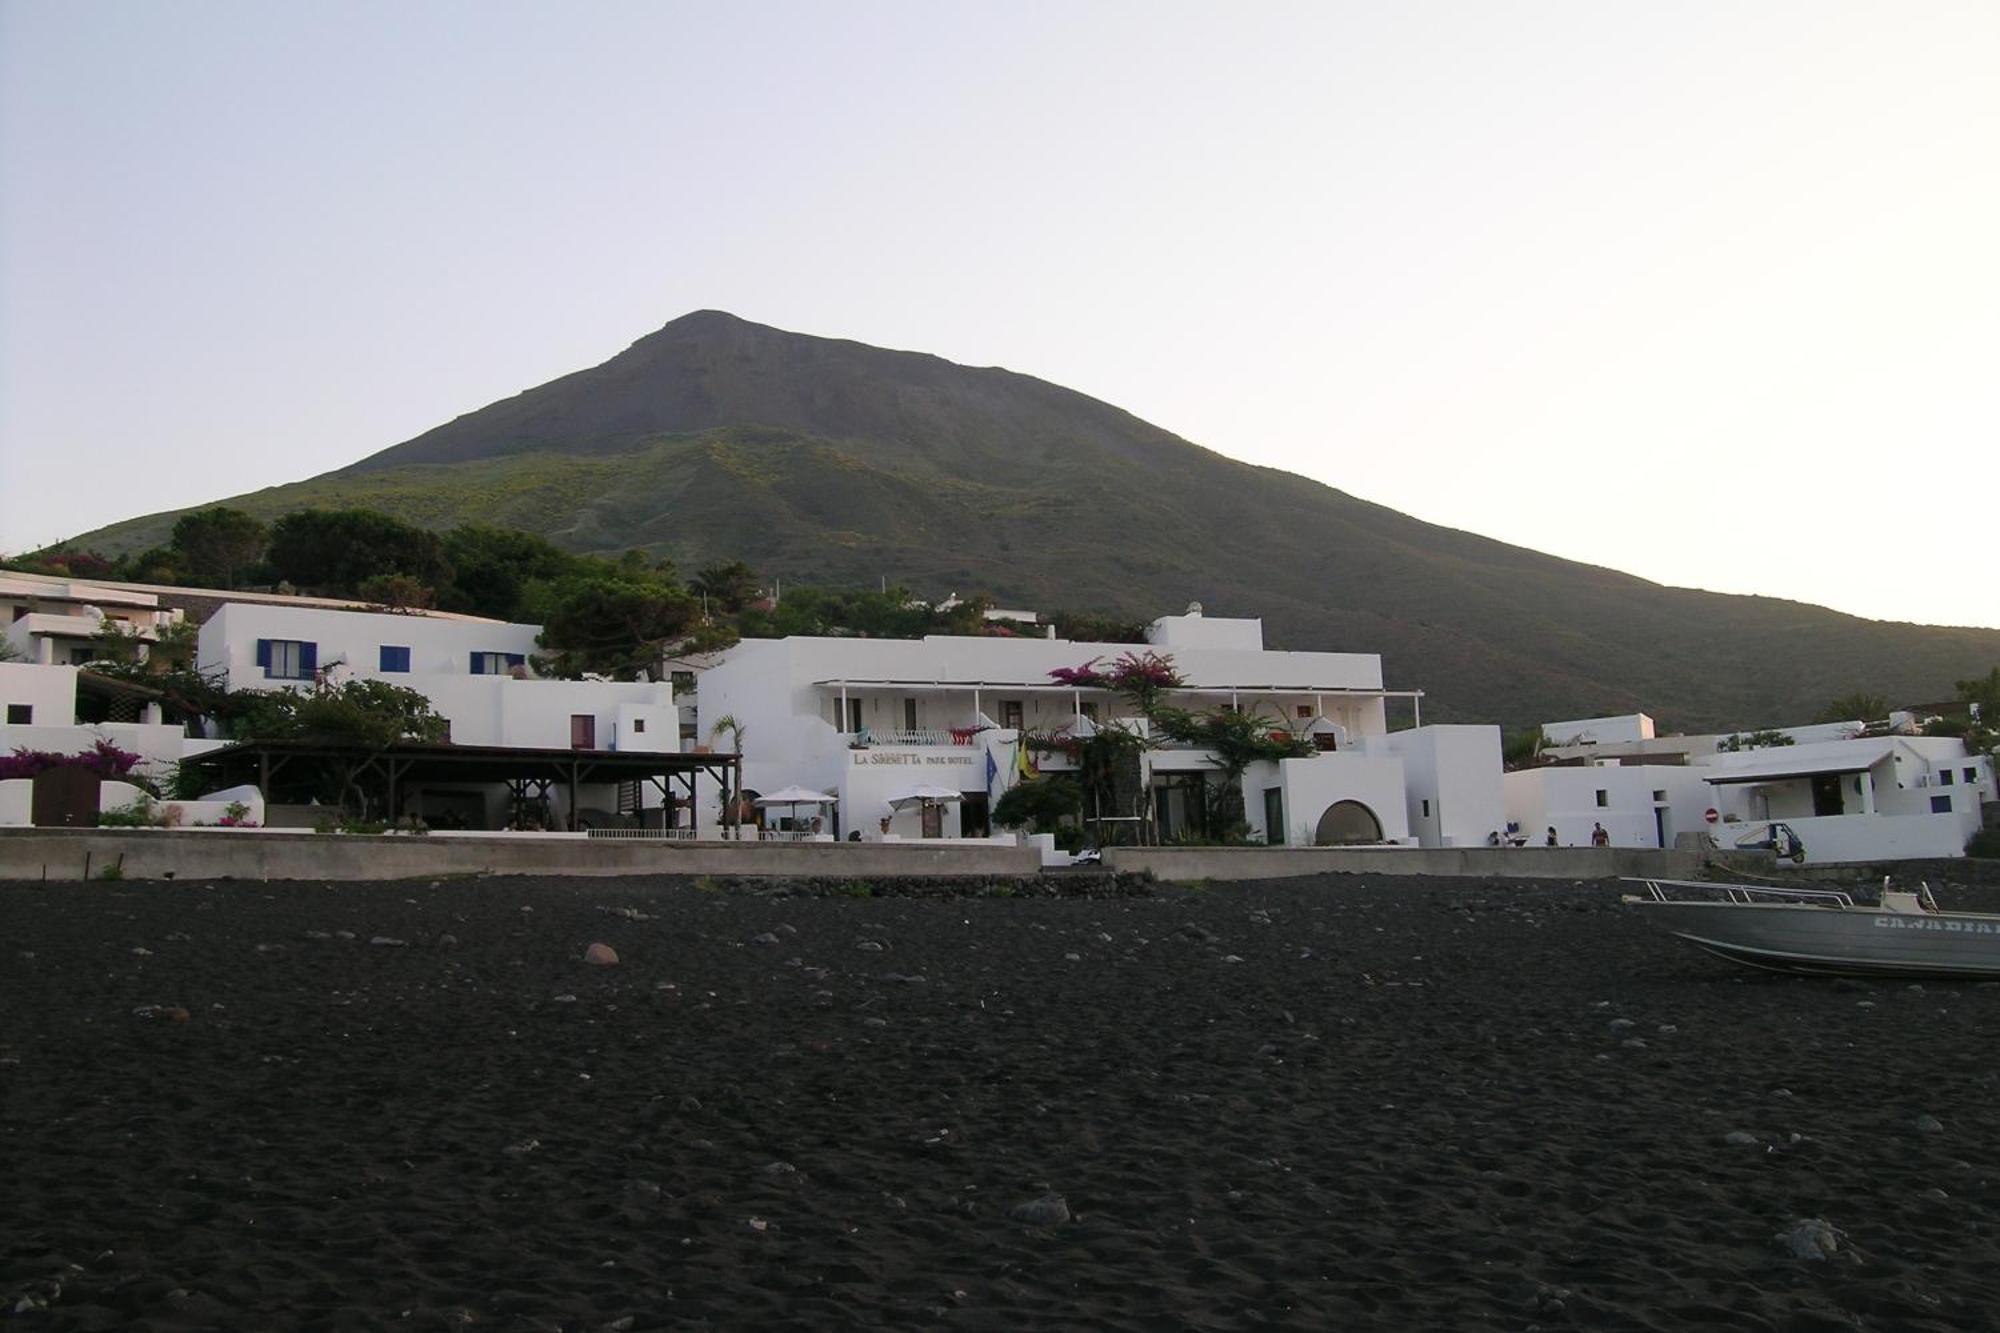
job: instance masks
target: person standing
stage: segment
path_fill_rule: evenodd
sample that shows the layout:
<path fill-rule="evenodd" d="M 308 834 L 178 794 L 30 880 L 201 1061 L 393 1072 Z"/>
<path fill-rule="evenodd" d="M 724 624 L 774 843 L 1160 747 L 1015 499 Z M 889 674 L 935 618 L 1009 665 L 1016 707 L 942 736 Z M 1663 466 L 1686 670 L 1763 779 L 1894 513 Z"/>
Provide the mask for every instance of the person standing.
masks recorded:
<path fill-rule="evenodd" d="M 1553 848 L 1559 845 L 1557 832 L 1555 826 L 1549 826 L 1546 831 L 1545 846 Z"/>
<path fill-rule="evenodd" d="M 1599 823 L 1594 823 L 1591 839 L 1593 847 L 1607 847 L 1611 844 L 1608 831 Z"/>

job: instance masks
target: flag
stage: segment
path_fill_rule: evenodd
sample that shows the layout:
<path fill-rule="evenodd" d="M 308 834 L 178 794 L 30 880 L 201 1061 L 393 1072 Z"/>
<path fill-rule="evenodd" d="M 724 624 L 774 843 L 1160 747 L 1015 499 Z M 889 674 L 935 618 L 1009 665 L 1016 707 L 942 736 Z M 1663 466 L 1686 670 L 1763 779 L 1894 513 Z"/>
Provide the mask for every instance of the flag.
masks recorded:
<path fill-rule="evenodd" d="M 985 752 L 985 786 L 990 798 L 994 796 L 994 786 L 998 773 L 998 766 L 990 748 Z"/>

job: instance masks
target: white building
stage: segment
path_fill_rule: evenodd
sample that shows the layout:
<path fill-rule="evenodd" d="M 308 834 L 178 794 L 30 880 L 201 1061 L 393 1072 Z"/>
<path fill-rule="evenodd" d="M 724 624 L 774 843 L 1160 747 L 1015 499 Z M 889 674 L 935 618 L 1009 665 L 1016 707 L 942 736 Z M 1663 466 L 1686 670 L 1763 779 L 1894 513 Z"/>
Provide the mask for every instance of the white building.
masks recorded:
<path fill-rule="evenodd" d="M 1642 733 L 1626 719 L 1590 719 L 1544 727 L 1544 734 L 1564 741 L 1543 754 L 1584 761 L 1511 773 L 1504 778 L 1508 816 L 1530 830 L 1554 826 L 1563 845 L 1587 845 L 1593 826 L 1602 825 L 1614 846 L 1671 847 L 1683 842 L 1731 848 L 1769 843 L 1773 823 L 1784 823 L 1805 847 L 1804 864 L 1956 857 L 1980 824 L 1981 804 L 1995 799 L 1995 778 L 1989 758 L 1969 753 L 1958 738 L 1863 735 L 1859 721 L 1770 730 L 1788 743 L 1741 748 L 1746 732 L 1658 738 L 1640 714 Z"/>
<path fill-rule="evenodd" d="M 643 681 L 536 679 L 529 665 L 539 627 L 463 617 L 378 613 L 268 604 L 231 603 L 218 610 L 199 630 L 198 663 L 203 672 L 218 673 L 231 690 L 293 689 L 357 679 L 378 680 L 416 690 L 448 721 L 453 744 L 547 750 L 678 753 L 682 745 L 671 683 Z M 486 784 L 429 783 L 408 795 L 405 811 L 479 828 L 506 821 L 505 795 Z M 579 789 L 577 810 L 638 815 L 660 806 L 658 792 L 593 785 Z M 571 822 L 566 793 L 555 790 L 550 813 L 559 825 Z"/>
<path fill-rule="evenodd" d="M 1170 693 L 1170 702 L 1193 710 L 1225 706 L 1259 714 L 1320 747 L 1312 757 L 1252 765 L 1243 778 L 1244 808 L 1254 836 L 1287 843 L 1412 841 L 1404 753 L 1431 752 L 1422 742 L 1394 741 L 1387 729 L 1386 700 L 1418 693 L 1385 689 L 1376 654 L 1266 651 L 1259 620 L 1207 618 L 1193 611 L 1154 622 L 1147 646 L 1038 638 L 931 636 L 919 641 L 805 637 L 743 642 L 700 678 L 702 724 L 709 729 L 725 714 L 740 723 L 746 787 L 755 792 L 796 785 L 831 793 L 840 829 L 874 837 L 885 817 L 897 837 L 979 835 L 989 828 L 991 803 L 1022 776 L 1024 736 L 1080 735 L 1103 726 L 1148 727 L 1114 691 L 1059 683 L 1050 673 L 1149 650 L 1169 655 L 1186 686 Z M 1168 742 L 1143 754 L 1144 812 L 1162 839 L 1200 831 L 1203 789 L 1219 776 L 1213 754 Z M 1434 820 L 1438 838 L 1484 841 L 1498 812 L 1498 732 L 1474 727 L 1492 735 L 1491 801 L 1467 801 L 1468 823 Z M 1074 763 L 1062 754 L 1029 748 L 1028 759 L 1042 771 L 1067 771 Z M 923 783 L 960 798 L 931 805 L 896 800 Z M 1133 811 L 1111 816 L 1138 823 Z"/>
<path fill-rule="evenodd" d="M 46 665 L 79 666 L 97 656 L 95 640 L 108 629 L 134 637 L 140 659 L 161 633 L 182 619 L 180 610 L 161 607 L 156 594 L 45 576 L 0 572 L 0 635 L 11 644 L 20 660 Z"/>

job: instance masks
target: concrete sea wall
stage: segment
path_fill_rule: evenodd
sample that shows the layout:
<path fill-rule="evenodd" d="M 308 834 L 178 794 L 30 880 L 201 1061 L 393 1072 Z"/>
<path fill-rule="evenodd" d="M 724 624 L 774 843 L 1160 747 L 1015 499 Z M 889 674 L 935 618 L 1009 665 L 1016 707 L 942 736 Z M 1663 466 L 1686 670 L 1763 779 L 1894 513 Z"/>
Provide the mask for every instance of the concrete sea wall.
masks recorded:
<path fill-rule="evenodd" d="M 1119 847 L 1105 850 L 1105 865 L 1121 874 L 1149 872 L 1161 880 L 1250 880 L 1334 873 L 1512 878 L 1603 879 L 1630 876 L 1685 879 L 1695 877 L 1704 863 L 1701 853 L 1647 849 L 1574 847 L 1542 848 L 1284 848 Z"/>
<path fill-rule="evenodd" d="M 1036 848 L 978 845 L 927 846 L 921 843 L 688 843 L 618 839 L 317 834 L 312 832 L 121 829 L 66 830 L 0 829 L 0 880 L 74 880 L 102 876 L 109 867 L 125 879 L 389 880 L 461 875 L 682 875 L 820 877 L 1034 876 L 1041 870 Z"/>

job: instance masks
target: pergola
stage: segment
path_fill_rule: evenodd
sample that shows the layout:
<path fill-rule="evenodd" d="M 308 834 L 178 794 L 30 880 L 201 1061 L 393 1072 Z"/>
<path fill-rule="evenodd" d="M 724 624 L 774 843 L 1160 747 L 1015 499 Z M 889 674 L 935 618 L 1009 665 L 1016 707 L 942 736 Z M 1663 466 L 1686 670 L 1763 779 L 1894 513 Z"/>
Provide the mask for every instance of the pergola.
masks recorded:
<path fill-rule="evenodd" d="M 586 783 L 650 782 L 665 802 L 672 798 L 674 784 L 681 784 L 692 810 L 697 776 L 708 774 L 727 792 L 740 789 L 741 754 L 621 751 L 465 745 L 406 741 L 380 747 L 306 738 L 244 741 L 183 759 L 183 764 L 213 771 L 218 787 L 252 781 L 269 797 L 272 783 L 290 770 L 339 768 L 360 781 L 371 778 L 379 785 L 390 820 L 396 818 L 399 792 L 426 782 L 505 783 L 517 806 L 545 798 L 551 787 L 565 785 L 572 826 L 577 806 L 577 788 Z"/>

